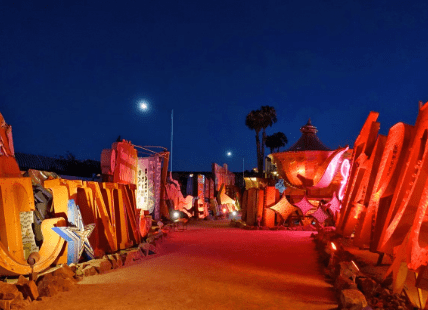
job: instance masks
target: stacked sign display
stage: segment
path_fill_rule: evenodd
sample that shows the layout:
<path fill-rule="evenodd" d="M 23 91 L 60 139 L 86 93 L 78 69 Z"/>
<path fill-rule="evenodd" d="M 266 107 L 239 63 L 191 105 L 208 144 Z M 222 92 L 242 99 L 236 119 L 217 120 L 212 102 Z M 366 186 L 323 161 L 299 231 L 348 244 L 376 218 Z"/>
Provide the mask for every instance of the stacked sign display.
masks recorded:
<path fill-rule="evenodd" d="M 11 129 L 0 115 L 0 276 L 19 275 L 26 275 L 32 272 L 40 272 L 55 264 L 78 262 L 83 252 L 87 254 L 87 258 L 98 257 L 137 245 L 147 233 L 151 223 L 151 218 L 141 217 L 136 202 L 136 185 L 138 185 L 138 194 L 147 200 L 139 199 L 141 209 L 153 211 L 159 215 L 161 180 L 166 179 L 166 169 L 163 169 L 161 179 L 162 160 L 168 163 L 168 152 L 158 153 L 142 162 L 139 177 L 139 184 L 137 184 L 138 162 L 136 150 L 131 143 L 124 140 L 113 144 L 111 150 L 103 150 L 101 160 L 104 183 L 88 182 L 80 180 L 68 180 L 57 178 L 54 174 L 30 173 L 30 177 L 22 177 L 14 156 Z M 47 193 L 52 201 L 52 209 L 49 203 L 49 212 L 45 212 L 47 205 L 39 205 L 46 200 L 40 196 L 40 190 Z M 38 252 L 40 259 L 31 267 L 26 260 L 31 252 Z M 34 236 L 32 226 L 35 213 L 38 238 Z M 34 197 L 33 184 L 38 184 L 39 188 Z M 40 179 L 39 175 L 49 176 Z M 37 202 L 37 209 L 35 205 L 35 197 Z"/>
<path fill-rule="evenodd" d="M 138 160 L 137 185 L 136 197 L 137 201 L 137 208 L 139 209 L 149 211 L 147 212 L 152 213 L 156 210 L 159 210 L 160 194 L 160 189 L 161 167 L 160 160 L 159 156 L 155 155 L 156 156 L 140 158 Z"/>
<path fill-rule="evenodd" d="M 212 166 L 213 176 L 214 174 L 215 190 L 219 191 L 223 183 L 225 186 L 230 185 L 235 185 L 235 176 L 233 172 L 228 171 L 228 167 L 226 163 L 222 167 L 215 163 L 213 163 Z"/>
<path fill-rule="evenodd" d="M 381 125 L 377 121 L 378 113 L 371 112 L 368 117 L 354 145 L 353 163 L 349 173 L 349 181 L 343 199 L 343 204 L 337 225 L 337 232 L 345 236 L 354 236 L 354 243 L 361 247 L 368 247 L 371 251 L 392 255 L 394 261 L 389 271 L 393 273 L 394 283 L 393 287 L 395 292 L 400 293 L 405 286 L 408 290 L 416 285 L 421 290 L 428 290 L 425 268 L 428 264 L 428 236 L 425 232 L 428 225 L 426 218 L 428 202 L 428 151 L 428 104 L 421 104 L 415 126 L 399 123 L 390 128 L 387 136 L 379 135 L 378 130 Z M 418 295 L 425 304 L 427 292 L 423 292 Z"/>

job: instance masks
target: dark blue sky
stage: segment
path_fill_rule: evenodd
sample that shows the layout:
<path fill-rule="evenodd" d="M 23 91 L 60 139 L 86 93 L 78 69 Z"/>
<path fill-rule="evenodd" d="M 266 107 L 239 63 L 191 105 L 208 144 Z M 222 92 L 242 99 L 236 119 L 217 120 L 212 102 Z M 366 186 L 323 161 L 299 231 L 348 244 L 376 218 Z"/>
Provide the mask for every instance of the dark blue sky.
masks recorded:
<path fill-rule="evenodd" d="M 104 1 L 1 1 L 0 6 L 0 111 L 13 129 L 16 151 L 49 156 L 64 155 L 68 150 L 81 159 L 99 159 L 102 149 L 109 148 L 119 135 L 137 145 L 160 145 L 170 148 L 171 112 L 174 108 L 174 131 L 173 170 L 208 171 L 212 162 L 227 163 L 232 171 L 242 171 L 242 158 L 245 157 L 245 169 L 256 167 L 255 134 L 244 126 L 247 113 L 264 105 L 275 106 L 279 121 L 267 131 L 269 135 L 280 130 L 287 135 L 290 147 L 300 136 L 299 128 L 311 117 L 313 124 L 318 127 L 320 139 L 331 148 L 353 143 L 370 110 L 380 112 L 381 133 L 386 134 L 390 127 L 400 121 L 411 124 L 416 121 L 418 101 L 428 101 L 428 1 L 349 1 L 317 0 L 289 1 L 185 1 Z M 143 99 L 150 103 L 150 113 L 138 111 L 137 102 Z M 235 155 L 231 158 L 225 157 L 228 150 Z"/>

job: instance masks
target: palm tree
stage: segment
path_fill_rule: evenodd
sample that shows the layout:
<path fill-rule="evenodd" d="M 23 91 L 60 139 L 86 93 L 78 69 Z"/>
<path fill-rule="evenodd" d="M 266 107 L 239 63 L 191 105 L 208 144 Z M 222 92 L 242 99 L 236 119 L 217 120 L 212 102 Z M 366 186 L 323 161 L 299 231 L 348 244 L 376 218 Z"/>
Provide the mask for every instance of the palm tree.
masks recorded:
<path fill-rule="evenodd" d="M 257 158 L 257 163 L 259 174 L 264 172 L 263 171 L 263 158 L 261 155 L 261 146 L 259 134 L 263 127 L 262 119 L 263 121 L 261 110 L 252 110 L 246 117 L 246 119 L 245 123 L 248 128 L 252 130 L 255 130 L 256 134 L 256 138 Z"/>
<path fill-rule="evenodd" d="M 262 137 L 262 145 L 261 152 L 262 166 L 263 168 L 264 160 L 264 154 L 266 139 L 266 129 L 267 127 L 271 127 L 273 124 L 277 122 L 277 116 L 275 108 L 270 106 L 262 106 L 261 109 L 263 130 Z M 262 168 L 262 172 L 263 174 L 263 170 Z"/>
<path fill-rule="evenodd" d="M 266 128 L 272 125 L 277 122 L 277 118 L 275 108 L 268 106 L 262 106 L 260 110 L 253 110 L 247 115 L 246 120 L 246 126 L 250 129 L 256 131 L 256 136 L 257 158 L 257 163 L 259 175 L 262 176 L 264 169 L 264 151 L 266 136 Z M 260 141 L 259 132 L 263 130 L 262 137 L 262 141 Z"/>
<path fill-rule="evenodd" d="M 288 140 L 285 134 L 281 132 L 278 132 L 274 134 L 266 137 L 266 141 L 265 142 L 266 146 L 270 148 L 271 153 L 275 152 L 275 148 L 278 153 L 280 148 L 281 147 L 285 146 L 288 142 Z"/>

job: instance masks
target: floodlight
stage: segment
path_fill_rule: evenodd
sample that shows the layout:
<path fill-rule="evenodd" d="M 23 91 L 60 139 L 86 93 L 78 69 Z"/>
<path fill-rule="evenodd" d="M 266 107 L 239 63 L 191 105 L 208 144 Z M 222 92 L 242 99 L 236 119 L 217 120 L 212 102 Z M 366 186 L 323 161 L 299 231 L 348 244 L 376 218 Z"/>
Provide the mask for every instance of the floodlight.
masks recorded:
<path fill-rule="evenodd" d="M 173 216 L 175 218 L 179 218 L 179 212 L 178 211 L 174 211 Z"/>

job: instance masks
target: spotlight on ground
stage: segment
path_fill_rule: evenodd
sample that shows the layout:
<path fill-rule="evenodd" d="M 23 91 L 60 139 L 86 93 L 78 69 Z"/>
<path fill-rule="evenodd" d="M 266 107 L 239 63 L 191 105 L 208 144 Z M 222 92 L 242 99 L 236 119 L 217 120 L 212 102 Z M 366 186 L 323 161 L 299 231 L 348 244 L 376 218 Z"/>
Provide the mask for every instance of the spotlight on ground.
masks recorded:
<path fill-rule="evenodd" d="M 178 211 L 174 211 L 173 213 L 173 217 L 176 219 L 180 218 L 179 217 L 179 212 Z"/>

